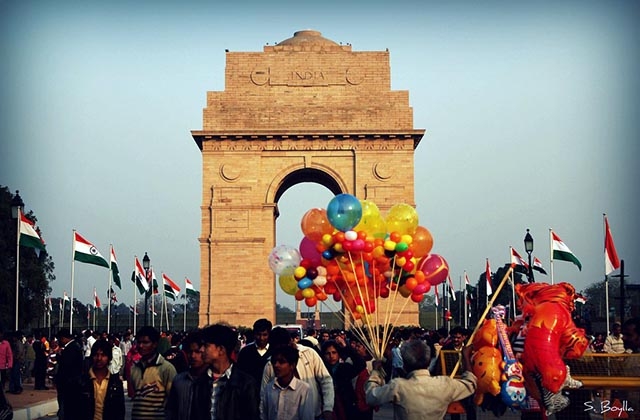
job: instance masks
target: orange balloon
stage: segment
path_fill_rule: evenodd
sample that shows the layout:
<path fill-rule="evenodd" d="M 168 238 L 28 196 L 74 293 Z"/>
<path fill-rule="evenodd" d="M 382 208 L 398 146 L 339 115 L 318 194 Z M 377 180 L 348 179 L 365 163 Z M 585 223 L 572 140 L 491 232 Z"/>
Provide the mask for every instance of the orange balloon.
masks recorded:
<path fill-rule="evenodd" d="M 331 234 L 334 229 L 327 217 L 327 213 L 325 209 L 317 208 L 307 210 L 301 221 L 301 228 L 304 235 L 313 242 L 317 242 L 321 241 L 324 234 Z"/>
<path fill-rule="evenodd" d="M 307 297 L 309 298 L 305 298 L 305 304 L 310 307 L 316 306 L 317 302 L 317 298 L 315 297 Z"/>
<path fill-rule="evenodd" d="M 413 291 L 417 285 L 418 283 L 417 279 L 414 277 L 408 277 L 405 282 L 405 286 L 408 290 Z"/>
<path fill-rule="evenodd" d="M 433 238 L 431 234 L 428 229 L 422 226 L 418 226 L 413 236 L 413 240 L 410 245 L 410 249 L 414 252 L 414 257 L 419 258 L 426 256 L 430 252 L 433 247 Z"/>

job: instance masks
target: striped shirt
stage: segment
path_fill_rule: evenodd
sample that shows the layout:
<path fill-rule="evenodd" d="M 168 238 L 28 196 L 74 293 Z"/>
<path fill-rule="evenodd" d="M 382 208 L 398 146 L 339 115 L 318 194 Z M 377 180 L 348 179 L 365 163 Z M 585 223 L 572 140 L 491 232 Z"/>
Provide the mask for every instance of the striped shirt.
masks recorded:
<path fill-rule="evenodd" d="M 217 412 L 217 408 L 216 406 L 219 399 L 229 378 L 230 378 L 233 365 L 230 365 L 225 372 L 218 377 L 214 379 L 212 387 L 211 406 L 211 420 L 218 420 Z M 212 371 L 209 369 L 208 374 L 213 377 Z"/>
<path fill-rule="evenodd" d="M 132 381 L 135 392 L 132 408 L 131 420 L 163 420 L 165 417 L 164 409 L 176 371 L 173 365 L 158 354 L 153 360 L 145 364 L 141 361 L 136 362 L 131 369 L 130 380 Z"/>

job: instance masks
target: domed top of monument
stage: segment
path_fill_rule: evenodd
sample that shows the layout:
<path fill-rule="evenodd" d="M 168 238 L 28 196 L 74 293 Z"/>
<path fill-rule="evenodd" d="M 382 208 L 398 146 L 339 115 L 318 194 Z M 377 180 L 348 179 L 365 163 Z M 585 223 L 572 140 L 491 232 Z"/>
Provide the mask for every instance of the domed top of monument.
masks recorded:
<path fill-rule="evenodd" d="M 284 40 L 271 47 L 265 45 L 265 51 L 298 51 L 302 52 L 319 51 L 351 51 L 351 45 L 340 45 L 333 41 L 322 36 L 321 32 L 315 30 L 307 29 L 305 30 L 296 31 L 292 37 Z"/>
<path fill-rule="evenodd" d="M 293 37 L 287 39 L 277 44 L 280 45 L 302 45 L 306 44 L 310 45 L 327 46 L 337 46 L 337 43 L 322 36 L 321 32 L 314 30 L 306 29 L 308 30 L 301 30 L 294 33 Z"/>

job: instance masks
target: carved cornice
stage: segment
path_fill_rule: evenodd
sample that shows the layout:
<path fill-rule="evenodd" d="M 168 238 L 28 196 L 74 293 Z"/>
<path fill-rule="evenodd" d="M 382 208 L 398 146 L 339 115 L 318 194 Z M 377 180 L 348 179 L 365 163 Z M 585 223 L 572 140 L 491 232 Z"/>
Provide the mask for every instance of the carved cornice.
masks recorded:
<path fill-rule="evenodd" d="M 276 133 L 270 132 L 264 133 L 217 132 L 192 130 L 191 135 L 201 151 L 231 150 L 240 151 L 285 151 L 308 150 L 414 150 L 416 149 L 426 130 L 414 130 L 406 132 L 372 132 L 350 133 Z"/>

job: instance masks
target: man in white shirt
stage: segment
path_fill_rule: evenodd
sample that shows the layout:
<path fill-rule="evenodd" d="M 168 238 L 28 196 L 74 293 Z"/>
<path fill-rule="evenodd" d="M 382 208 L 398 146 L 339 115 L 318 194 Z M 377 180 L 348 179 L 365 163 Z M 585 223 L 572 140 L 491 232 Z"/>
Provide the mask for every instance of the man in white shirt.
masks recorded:
<path fill-rule="evenodd" d="M 115 375 L 119 375 L 123 365 L 123 355 L 119 345 L 120 344 L 119 339 L 113 334 L 109 337 L 109 341 L 112 345 L 112 358 L 108 366 L 110 374 Z"/>

